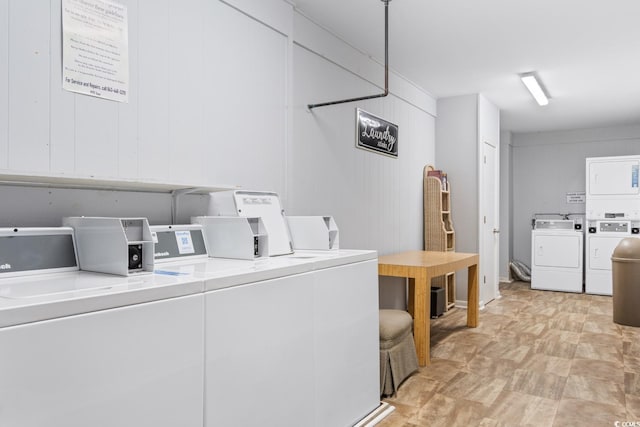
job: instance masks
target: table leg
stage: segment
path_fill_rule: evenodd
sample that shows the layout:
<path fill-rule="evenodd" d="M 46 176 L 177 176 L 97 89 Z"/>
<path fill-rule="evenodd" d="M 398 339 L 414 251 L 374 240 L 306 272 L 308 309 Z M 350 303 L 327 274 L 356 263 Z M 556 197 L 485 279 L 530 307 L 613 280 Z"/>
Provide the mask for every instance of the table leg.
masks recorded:
<path fill-rule="evenodd" d="M 475 264 L 468 267 L 468 297 L 467 320 L 467 327 L 477 327 L 479 322 L 478 315 L 479 296 L 478 277 L 478 265 Z"/>
<path fill-rule="evenodd" d="M 415 275 L 413 279 L 414 286 L 413 299 L 414 335 L 414 339 L 416 346 L 416 350 L 420 367 L 430 364 L 430 278 L 424 270 L 420 269 Z"/>
<path fill-rule="evenodd" d="M 408 278 L 408 287 L 407 306 L 407 310 L 412 317 L 416 317 L 414 316 L 415 310 L 415 279 L 413 278 Z"/>

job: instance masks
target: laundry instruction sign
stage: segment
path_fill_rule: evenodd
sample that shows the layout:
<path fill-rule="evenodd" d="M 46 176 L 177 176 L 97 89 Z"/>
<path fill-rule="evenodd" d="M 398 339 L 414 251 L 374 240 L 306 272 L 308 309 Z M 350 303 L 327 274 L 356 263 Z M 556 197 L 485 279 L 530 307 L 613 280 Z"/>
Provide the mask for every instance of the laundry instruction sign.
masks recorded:
<path fill-rule="evenodd" d="M 586 193 L 583 191 L 579 192 L 567 192 L 566 195 L 566 203 L 569 204 L 582 204 L 586 203 Z"/>
<path fill-rule="evenodd" d="M 357 128 L 356 147 L 376 152 L 394 157 L 398 157 L 398 126 L 358 108 L 357 110 Z"/>
<path fill-rule="evenodd" d="M 110 0 L 62 0 L 62 43 L 63 47 L 62 64 L 62 86 L 65 90 L 120 102 L 128 102 L 129 84 L 128 23 L 127 6 Z"/>

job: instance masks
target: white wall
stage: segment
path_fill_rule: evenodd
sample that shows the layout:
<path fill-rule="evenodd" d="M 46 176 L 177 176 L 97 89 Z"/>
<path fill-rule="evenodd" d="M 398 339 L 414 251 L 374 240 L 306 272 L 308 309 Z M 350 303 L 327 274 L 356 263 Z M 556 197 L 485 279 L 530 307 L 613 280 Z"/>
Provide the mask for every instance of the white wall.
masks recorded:
<path fill-rule="evenodd" d="M 493 287 L 497 285 L 497 259 L 496 240 L 492 225 L 490 233 L 482 234 L 481 219 L 489 208 L 484 202 L 488 200 L 493 201 L 491 208 L 497 223 L 499 216 L 497 188 L 493 197 L 484 197 L 485 187 L 493 187 L 491 183 L 485 186 L 481 150 L 485 150 L 485 142 L 495 148 L 496 157 L 500 149 L 499 110 L 482 93 L 437 99 L 438 114 L 436 124 L 436 150 L 437 168 L 446 171 L 451 185 L 451 206 L 453 225 L 455 232 L 455 251 L 479 253 L 480 300 L 482 305 L 495 297 Z M 456 273 L 456 303 L 462 305 L 467 303 L 467 272 L 463 270 Z M 496 166 L 494 182 L 499 181 L 498 158 L 492 163 Z M 486 227 L 494 223 L 488 221 Z M 492 239 L 483 242 L 485 238 Z"/>
<path fill-rule="evenodd" d="M 566 204 L 566 192 L 585 191 L 585 158 L 592 157 L 640 154 L 640 125 L 619 127 L 578 130 L 562 132 L 551 132 L 512 134 L 513 165 L 513 232 L 512 237 L 513 257 L 530 265 L 531 259 L 531 219 L 535 213 L 565 213 L 584 212 L 585 204 Z"/>
<path fill-rule="evenodd" d="M 479 253 L 478 226 L 478 97 L 477 94 L 438 99 L 437 105 L 438 111 L 436 134 L 436 168 L 446 171 L 451 187 L 451 206 L 453 226 L 455 231 L 455 250 L 459 252 Z M 456 273 L 456 302 L 467 301 L 467 271 L 461 270 Z"/>
<path fill-rule="evenodd" d="M 478 96 L 474 94 L 440 99 L 437 104 L 438 112 L 436 135 L 437 142 L 436 149 L 436 168 L 446 171 L 451 185 L 451 205 L 453 225 L 455 230 L 455 241 L 456 251 L 463 252 L 478 252 L 478 197 L 477 193 L 478 169 Z"/>
<path fill-rule="evenodd" d="M 240 185 L 281 191 L 285 190 L 285 166 L 287 109 L 287 35 L 219 1 L 191 0 L 180 2 L 165 0 L 127 0 L 129 24 L 130 103 L 124 104 L 72 93 L 61 90 L 61 0 L 5 0 L 0 7 L 0 21 L 9 23 L 0 27 L 0 90 L 9 92 L 0 97 L 7 105 L 0 108 L 0 168 L 11 171 L 105 178 L 123 178 L 150 181 Z M 290 23 L 293 7 L 279 0 L 270 0 L 281 19 Z"/>
<path fill-rule="evenodd" d="M 510 131 L 502 131 L 500 137 L 500 236 L 499 273 L 500 281 L 510 281 L 509 261 L 513 258 L 512 233 L 513 228 L 512 224 L 513 206 L 512 200 L 513 196 L 512 144 L 511 143 L 512 135 Z"/>
<path fill-rule="evenodd" d="M 101 190 L 69 189 L 4 185 L 0 187 L 0 194 L 5 202 L 0 204 L 0 227 L 53 227 L 62 225 L 62 218 L 66 216 L 102 216 L 125 217 L 146 217 L 151 224 L 171 224 L 171 195 L 164 193 L 157 193 Z M 185 195 L 179 198 L 176 223 L 190 223 L 190 217 L 205 214 L 208 204 L 208 195 Z"/>
<path fill-rule="evenodd" d="M 383 65 L 296 13 L 289 2 L 281 0 L 184 0 L 120 0 L 129 7 L 130 103 L 124 104 L 67 92 L 61 89 L 61 0 L 3 0 L 0 4 L 0 175 L 16 173 L 137 180 L 210 186 L 227 185 L 279 192 L 287 214 L 333 214 L 341 230 L 341 247 L 377 249 L 380 253 L 422 248 L 422 167 L 435 161 L 435 99 L 395 72 L 390 73 L 390 95 L 383 99 L 306 111 L 308 103 L 381 93 L 384 76 Z M 14 203 L 0 205 L 0 226 L 57 226 L 64 215 L 87 215 L 148 216 L 152 224 L 170 221 L 169 195 L 1 185 L 0 196 Z M 399 155 L 397 160 L 355 148 L 355 110 L 357 106 L 399 125 Z M 177 220 L 185 222 L 192 215 L 206 213 L 206 196 L 185 196 Z M 391 299 L 401 300 L 394 291 Z"/>
<path fill-rule="evenodd" d="M 340 243 L 342 247 L 375 249 L 383 253 L 422 248 L 422 170 L 425 164 L 434 160 L 434 134 L 435 119 L 431 113 L 408 103 L 394 94 L 378 99 L 319 108 L 309 111 L 306 104 L 380 93 L 381 89 L 365 79 L 329 61 L 310 49 L 320 50 L 327 44 L 317 43 L 311 46 L 294 45 L 294 129 L 290 152 L 290 186 L 286 208 L 293 214 L 325 213 L 334 215 L 341 230 Z M 399 125 L 399 153 L 397 159 L 355 148 L 356 106 Z M 377 77 L 383 77 L 382 69 Z"/>
<path fill-rule="evenodd" d="M 290 214 L 333 214 L 340 229 L 340 247 L 375 249 L 381 254 L 423 248 L 422 171 L 425 165 L 435 161 L 435 101 L 406 80 L 392 72 L 390 76 L 390 95 L 384 98 L 307 110 L 307 104 L 382 93 L 384 71 L 382 65 L 355 51 L 298 14 L 294 22 L 295 40 L 293 51 L 293 130 L 289 153 L 289 185 L 285 207 Z M 399 146 L 397 159 L 356 148 L 356 108 L 361 108 L 399 126 Z M 382 277 L 380 289 L 381 306 L 385 308 L 405 308 L 404 281 Z"/>

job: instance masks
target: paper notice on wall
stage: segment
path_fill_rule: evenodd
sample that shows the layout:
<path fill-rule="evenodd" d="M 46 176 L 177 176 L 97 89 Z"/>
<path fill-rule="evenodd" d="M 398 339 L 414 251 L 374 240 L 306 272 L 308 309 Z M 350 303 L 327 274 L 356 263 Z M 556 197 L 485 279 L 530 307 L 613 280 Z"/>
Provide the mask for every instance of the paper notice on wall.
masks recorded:
<path fill-rule="evenodd" d="M 566 195 L 566 203 L 569 204 L 582 204 L 586 203 L 586 193 L 584 192 L 567 192 Z"/>
<path fill-rule="evenodd" d="M 63 88 L 70 91 L 121 102 L 128 102 L 129 84 L 128 29 L 127 7 L 109 0 L 62 0 L 63 62 Z"/>

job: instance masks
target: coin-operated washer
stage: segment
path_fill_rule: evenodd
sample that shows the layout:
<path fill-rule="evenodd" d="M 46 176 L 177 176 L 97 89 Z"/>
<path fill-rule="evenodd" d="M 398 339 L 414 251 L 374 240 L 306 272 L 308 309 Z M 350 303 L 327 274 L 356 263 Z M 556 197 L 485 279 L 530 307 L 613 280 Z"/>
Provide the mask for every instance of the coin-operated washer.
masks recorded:
<path fill-rule="evenodd" d="M 149 274 L 153 272 L 154 248 L 147 218 L 82 217 L 67 217 L 63 219 L 63 224 L 74 229 L 77 242 L 80 267 L 83 270 L 126 276 L 140 274 Z"/>
<path fill-rule="evenodd" d="M 265 232 L 268 236 L 268 256 L 276 256 L 294 253 L 293 244 L 286 218 L 277 193 L 260 191 L 231 190 L 211 193 L 208 211 L 208 216 L 234 216 L 255 218 L 260 217 Z"/>
<path fill-rule="evenodd" d="M 532 251 L 531 284 L 532 289 L 581 293 L 583 289 L 583 234 L 581 230 L 576 230 L 574 220 L 544 220 L 536 220 L 532 234 Z"/>
<path fill-rule="evenodd" d="M 0 228 L 0 379 L 0 425 L 25 427 L 54 426 L 146 425 L 170 427 L 178 425 L 202 425 L 203 331 L 204 322 L 202 280 L 189 277 L 163 277 L 152 274 L 129 274 L 128 270 L 139 270 L 141 263 L 128 263 L 129 250 L 119 228 L 106 226 L 101 231 L 120 236 L 113 258 L 105 256 L 120 275 L 78 270 L 82 256 L 77 256 L 73 229 L 69 227 L 43 228 Z M 132 245 L 143 245 L 138 237 L 131 235 L 127 242 Z M 157 404 L 171 401 L 170 406 Z M 112 225 L 118 221 L 104 220 Z"/>
<path fill-rule="evenodd" d="M 268 256 L 246 262 L 256 266 L 266 263 L 292 263 L 288 270 L 305 266 L 310 270 L 300 274 L 290 274 L 237 286 L 220 286 L 227 278 L 205 280 L 205 304 L 206 316 L 205 339 L 206 393 L 205 426 L 238 425 L 290 425 L 311 424 L 325 426 L 354 425 L 380 406 L 379 319 L 377 256 L 375 251 L 338 249 L 338 229 L 331 217 L 318 217 L 288 222 L 276 193 L 235 190 L 210 194 L 209 216 L 260 218 L 268 238 Z M 292 238 L 291 227 L 304 234 L 296 242 Z M 255 234 L 247 236 L 240 241 L 253 242 Z M 223 235 L 219 232 L 207 233 L 206 238 Z M 202 219 L 205 230 L 210 221 Z M 282 403 L 296 401 L 294 406 Z M 229 390 L 243 390 L 230 394 Z"/>

